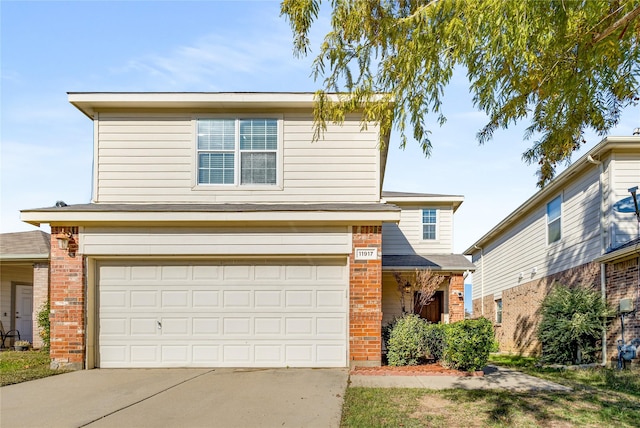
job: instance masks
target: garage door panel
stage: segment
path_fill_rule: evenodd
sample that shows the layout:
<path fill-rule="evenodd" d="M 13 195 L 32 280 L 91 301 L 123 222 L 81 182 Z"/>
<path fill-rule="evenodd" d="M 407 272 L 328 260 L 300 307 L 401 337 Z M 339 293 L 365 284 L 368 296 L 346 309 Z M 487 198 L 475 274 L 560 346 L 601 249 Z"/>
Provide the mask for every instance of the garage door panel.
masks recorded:
<path fill-rule="evenodd" d="M 142 309 L 143 308 L 160 309 L 160 301 L 157 290 L 139 291 L 135 290 L 129 292 L 130 300 L 130 304 L 132 308 Z"/>
<path fill-rule="evenodd" d="M 310 290 L 291 290 L 285 292 L 285 301 L 287 307 L 302 308 L 306 308 L 310 309 L 313 308 L 313 292 Z"/>
<path fill-rule="evenodd" d="M 158 323 L 160 322 L 157 317 L 147 318 L 139 317 L 131 318 L 130 323 L 130 330 L 129 334 L 132 336 L 154 336 L 158 335 Z"/>
<path fill-rule="evenodd" d="M 256 336 L 264 336 L 273 335 L 278 336 L 282 335 L 283 331 L 283 321 L 281 317 L 255 317 L 254 320 L 254 332 Z"/>
<path fill-rule="evenodd" d="M 220 330 L 220 319 L 218 318 L 202 317 L 192 318 L 192 334 L 195 336 L 202 336 L 217 335 Z"/>
<path fill-rule="evenodd" d="M 347 290 L 348 278 L 345 260 L 289 261 L 258 261 L 253 263 L 220 261 L 193 264 L 162 262 L 129 262 L 127 266 L 118 266 L 116 261 L 98 265 L 99 327 L 99 363 L 102 367 L 345 367 L 347 362 Z"/>
<path fill-rule="evenodd" d="M 223 306 L 226 308 L 234 308 L 232 309 L 244 308 L 248 309 L 251 308 L 251 292 L 248 290 L 224 290 L 223 293 Z"/>
<path fill-rule="evenodd" d="M 219 292 L 214 290 L 194 290 L 192 294 L 192 300 L 194 308 L 203 309 L 209 309 L 218 308 L 220 305 L 220 301 Z"/>

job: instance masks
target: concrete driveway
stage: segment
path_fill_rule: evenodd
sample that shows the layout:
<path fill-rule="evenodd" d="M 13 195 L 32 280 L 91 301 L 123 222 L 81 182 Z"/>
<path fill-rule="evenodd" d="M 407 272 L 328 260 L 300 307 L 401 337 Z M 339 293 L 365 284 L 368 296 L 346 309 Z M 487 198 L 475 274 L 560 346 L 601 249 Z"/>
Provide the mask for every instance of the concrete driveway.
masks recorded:
<path fill-rule="evenodd" d="M 348 369 L 97 369 L 69 373 L 0 388 L 0 427 L 9 427 L 247 427 L 339 427 L 342 405 L 348 379 Z"/>

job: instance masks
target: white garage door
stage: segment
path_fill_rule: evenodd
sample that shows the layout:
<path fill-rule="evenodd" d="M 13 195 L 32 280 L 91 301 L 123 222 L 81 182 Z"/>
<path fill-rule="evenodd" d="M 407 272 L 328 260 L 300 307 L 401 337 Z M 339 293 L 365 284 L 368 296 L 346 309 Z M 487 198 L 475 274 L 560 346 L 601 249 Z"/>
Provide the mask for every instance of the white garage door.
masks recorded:
<path fill-rule="evenodd" d="M 348 271 L 345 260 L 280 261 L 260 262 L 253 261 L 235 262 L 227 261 L 185 264 L 165 262 L 149 262 L 123 263 L 103 262 L 98 265 L 99 311 L 99 367 L 343 367 L 347 365 Z"/>

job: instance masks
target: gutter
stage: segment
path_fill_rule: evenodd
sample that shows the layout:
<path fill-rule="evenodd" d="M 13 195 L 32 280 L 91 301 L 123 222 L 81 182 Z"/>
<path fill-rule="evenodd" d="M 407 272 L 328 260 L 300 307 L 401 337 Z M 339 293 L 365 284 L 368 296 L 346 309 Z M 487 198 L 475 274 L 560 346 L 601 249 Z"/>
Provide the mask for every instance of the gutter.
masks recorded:
<path fill-rule="evenodd" d="M 591 155 L 587 155 L 586 159 L 590 163 L 598 166 L 599 174 L 599 187 L 600 205 L 599 226 L 599 230 L 601 249 L 601 255 L 605 253 L 606 249 L 604 238 L 605 217 L 603 196 L 604 186 L 603 182 L 604 168 L 601 160 L 595 160 Z M 601 261 L 600 266 L 601 298 L 606 302 L 606 264 Z M 601 365 L 606 368 L 607 358 L 607 332 L 605 327 L 602 334 L 602 345 L 601 349 L 602 361 Z"/>

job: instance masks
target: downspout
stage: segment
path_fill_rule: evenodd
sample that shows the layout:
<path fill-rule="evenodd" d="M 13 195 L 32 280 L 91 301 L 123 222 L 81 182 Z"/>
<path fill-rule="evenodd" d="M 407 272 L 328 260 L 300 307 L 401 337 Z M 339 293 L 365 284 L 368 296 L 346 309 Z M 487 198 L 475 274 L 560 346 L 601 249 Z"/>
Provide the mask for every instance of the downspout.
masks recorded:
<path fill-rule="evenodd" d="M 485 296 L 484 289 L 484 258 L 483 249 L 474 244 L 474 248 L 481 251 L 481 314 L 484 318 L 484 300 Z"/>
<path fill-rule="evenodd" d="M 590 154 L 587 158 L 588 162 L 598 166 L 599 176 L 600 215 L 599 222 L 599 230 L 601 250 L 601 255 L 604 255 L 606 250 L 605 241 L 605 209 L 603 195 L 604 197 L 604 182 L 603 184 L 604 168 L 601 160 L 595 160 Z M 600 264 L 600 272 L 601 294 L 602 298 L 606 303 L 606 264 L 602 262 Z M 602 337 L 602 349 L 601 347 L 602 360 L 601 365 L 606 368 L 607 360 L 607 333 L 605 328 Z"/>

